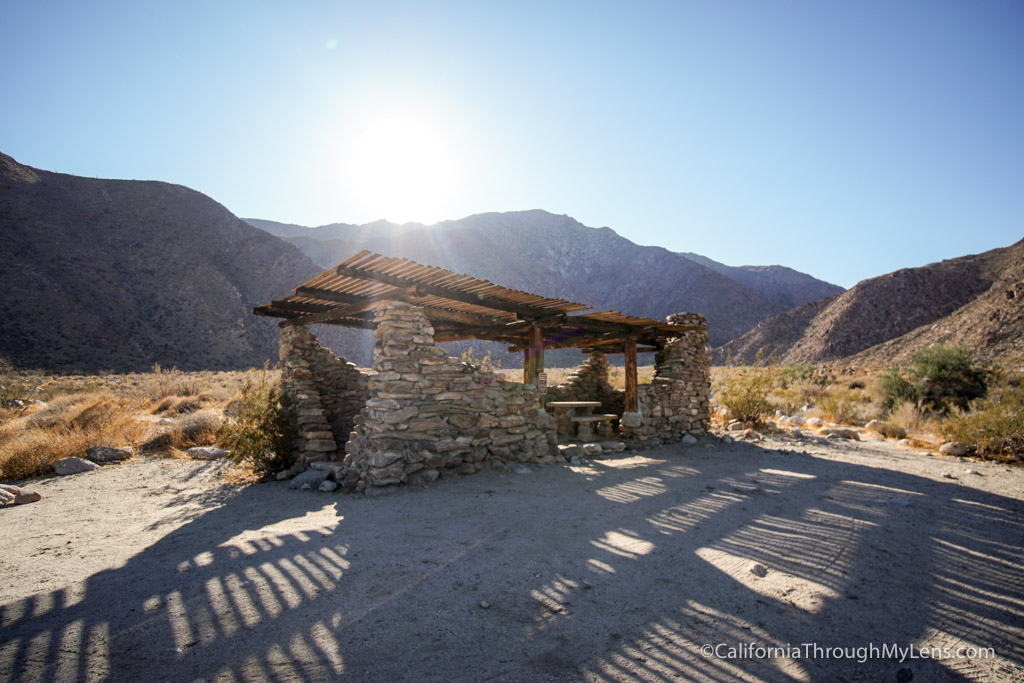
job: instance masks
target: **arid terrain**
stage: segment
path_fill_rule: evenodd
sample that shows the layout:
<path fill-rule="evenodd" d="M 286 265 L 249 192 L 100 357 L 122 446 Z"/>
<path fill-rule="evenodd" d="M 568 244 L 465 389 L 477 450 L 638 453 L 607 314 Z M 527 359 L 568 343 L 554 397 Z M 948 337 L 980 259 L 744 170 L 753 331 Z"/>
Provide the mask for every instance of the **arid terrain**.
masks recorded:
<path fill-rule="evenodd" d="M 219 463 L 143 458 L 78 475 L 32 481 L 43 501 L 0 510 L 4 547 L 0 564 L 0 680 L 180 680 L 184 681 L 453 680 L 844 680 L 1020 680 L 1024 675 L 1024 550 L 1024 470 L 1002 464 L 929 456 L 874 438 L 858 442 L 767 436 L 762 441 L 725 444 L 717 438 L 571 465 L 534 467 L 532 472 L 488 471 L 372 499 L 290 490 L 285 483 L 226 484 Z M 914 647 L 906 658 L 884 649 Z"/>

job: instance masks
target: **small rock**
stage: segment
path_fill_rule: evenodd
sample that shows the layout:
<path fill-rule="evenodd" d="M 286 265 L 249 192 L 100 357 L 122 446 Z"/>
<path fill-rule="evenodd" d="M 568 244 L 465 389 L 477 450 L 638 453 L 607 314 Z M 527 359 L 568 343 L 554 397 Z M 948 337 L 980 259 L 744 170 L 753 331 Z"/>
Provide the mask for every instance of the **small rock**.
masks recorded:
<path fill-rule="evenodd" d="M 481 601 L 479 604 L 480 607 L 484 609 L 489 609 L 490 605 L 491 606 L 489 602 L 485 601 Z"/>
<path fill-rule="evenodd" d="M 584 455 L 593 457 L 599 455 L 603 453 L 603 449 L 601 445 L 597 443 L 584 443 L 582 447 Z"/>
<path fill-rule="evenodd" d="M 174 420 L 168 417 L 162 417 L 157 420 L 157 424 L 164 425 L 169 425 L 174 423 Z"/>
<path fill-rule="evenodd" d="M 186 449 L 186 453 L 190 458 L 197 459 L 204 459 L 209 460 L 223 458 L 230 454 L 230 450 L 225 449 L 212 446 L 203 446 L 201 447 L 194 447 Z"/>
<path fill-rule="evenodd" d="M 824 429 L 819 429 L 817 433 L 822 436 L 829 437 L 833 437 L 850 440 L 860 440 L 859 433 L 852 429 L 842 428 L 826 428 Z"/>
<path fill-rule="evenodd" d="M 582 453 L 582 450 L 578 444 L 562 444 L 557 447 L 560 454 L 564 457 L 571 458 L 577 456 Z"/>
<path fill-rule="evenodd" d="M 955 478 L 953 474 L 949 472 L 941 472 L 941 477 L 949 479 L 953 479 Z"/>
<path fill-rule="evenodd" d="M 52 463 L 52 467 L 55 473 L 59 475 L 68 475 L 91 471 L 97 469 L 98 465 L 88 460 L 76 457 L 65 457 Z"/>
<path fill-rule="evenodd" d="M 310 490 L 317 489 L 322 483 L 328 479 L 329 472 L 324 471 L 308 470 L 296 476 L 289 484 L 289 489 L 306 490 Z"/>
<path fill-rule="evenodd" d="M 753 485 L 741 484 L 736 484 L 731 488 L 736 492 L 750 495 L 756 493 L 760 490 L 757 486 Z"/>
<path fill-rule="evenodd" d="M 746 440 L 759 440 L 763 437 L 761 434 L 753 429 L 748 428 L 743 431 L 739 436 Z"/>
<path fill-rule="evenodd" d="M 795 429 L 790 432 L 792 437 L 800 439 L 800 438 L 804 438 L 808 435 L 800 429 Z"/>
<path fill-rule="evenodd" d="M 106 447 L 91 447 L 86 449 L 86 455 L 87 459 L 95 463 L 105 463 L 122 461 L 132 457 L 133 451 L 131 447 L 114 448 Z"/>
<path fill-rule="evenodd" d="M 520 463 L 512 463 L 511 467 L 513 472 L 517 474 L 531 474 L 532 470 L 524 464 Z"/>
<path fill-rule="evenodd" d="M 691 445 L 698 443 L 698 439 L 690 434 L 686 434 L 682 439 L 682 443 L 686 444 Z"/>
<path fill-rule="evenodd" d="M 40 493 L 34 491 L 30 492 L 22 492 L 16 495 L 11 504 L 16 505 L 26 504 L 36 502 L 42 499 L 42 497 Z"/>
<path fill-rule="evenodd" d="M 913 440 L 908 438 L 898 440 L 898 445 L 909 447 L 915 447 L 917 443 Z"/>
<path fill-rule="evenodd" d="M 334 491 L 338 486 L 337 482 L 329 479 L 324 481 L 319 485 L 318 490 L 321 492 L 328 493 Z"/>
<path fill-rule="evenodd" d="M 291 478 L 292 474 L 290 471 L 287 470 L 276 473 L 276 481 L 283 481 Z"/>
<path fill-rule="evenodd" d="M 807 426 L 814 428 L 818 428 L 823 426 L 824 422 L 822 418 L 818 417 L 813 417 L 806 420 Z"/>
<path fill-rule="evenodd" d="M 956 442 L 947 442 L 939 448 L 940 453 L 951 456 L 962 456 L 967 454 L 967 448 L 962 443 Z"/>
<path fill-rule="evenodd" d="M 806 421 L 805 418 L 798 416 L 793 416 L 788 419 L 788 424 L 800 426 L 804 425 Z"/>
<path fill-rule="evenodd" d="M 723 444 L 729 445 L 733 443 L 733 439 L 728 435 L 726 434 L 721 437 L 721 440 Z"/>
<path fill-rule="evenodd" d="M 575 466 L 583 466 L 587 465 L 587 461 L 577 456 L 573 456 L 570 461 L 570 465 Z"/>
<path fill-rule="evenodd" d="M 619 441 L 611 441 L 609 442 L 603 442 L 602 447 L 604 451 L 611 452 L 621 452 L 626 450 L 626 443 Z"/>
<path fill-rule="evenodd" d="M 970 470 L 969 468 L 964 470 L 964 474 L 971 475 L 978 475 L 980 474 L 977 470 L 971 469 Z"/>
<path fill-rule="evenodd" d="M 759 577 L 765 577 L 767 574 L 767 568 L 763 564 L 754 562 L 748 567 L 748 571 L 753 574 Z"/>
<path fill-rule="evenodd" d="M 742 431 L 744 428 L 744 423 L 738 420 L 729 423 L 727 429 L 729 431 Z"/>

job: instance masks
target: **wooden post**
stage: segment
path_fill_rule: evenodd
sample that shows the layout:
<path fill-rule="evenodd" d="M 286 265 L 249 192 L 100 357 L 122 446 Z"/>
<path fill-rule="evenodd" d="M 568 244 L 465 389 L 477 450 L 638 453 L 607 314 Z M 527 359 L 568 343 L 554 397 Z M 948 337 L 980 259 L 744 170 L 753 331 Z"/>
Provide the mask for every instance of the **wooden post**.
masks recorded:
<path fill-rule="evenodd" d="M 544 367 L 543 344 L 543 330 L 539 327 L 530 326 L 527 347 L 524 351 L 524 383 L 529 384 L 536 384 L 538 374 L 543 371 Z"/>
<path fill-rule="evenodd" d="M 625 385 L 624 408 L 625 412 L 638 412 L 637 377 L 637 359 L 636 342 L 633 340 L 626 340 L 624 346 L 624 350 L 625 362 L 624 360 Z"/>

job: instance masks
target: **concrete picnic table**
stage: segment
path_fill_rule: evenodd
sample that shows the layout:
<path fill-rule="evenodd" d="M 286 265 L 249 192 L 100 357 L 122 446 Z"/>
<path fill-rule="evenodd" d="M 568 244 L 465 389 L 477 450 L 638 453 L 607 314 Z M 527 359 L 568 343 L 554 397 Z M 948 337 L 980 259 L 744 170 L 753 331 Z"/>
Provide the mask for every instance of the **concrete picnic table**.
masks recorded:
<path fill-rule="evenodd" d="M 556 413 L 556 419 L 558 423 L 558 432 L 567 436 L 573 436 L 572 422 L 571 418 L 575 416 L 575 410 L 578 409 L 584 410 L 583 415 L 589 415 L 593 413 L 594 408 L 599 408 L 602 404 L 598 401 L 555 401 L 546 403 L 546 408 L 553 409 Z"/>

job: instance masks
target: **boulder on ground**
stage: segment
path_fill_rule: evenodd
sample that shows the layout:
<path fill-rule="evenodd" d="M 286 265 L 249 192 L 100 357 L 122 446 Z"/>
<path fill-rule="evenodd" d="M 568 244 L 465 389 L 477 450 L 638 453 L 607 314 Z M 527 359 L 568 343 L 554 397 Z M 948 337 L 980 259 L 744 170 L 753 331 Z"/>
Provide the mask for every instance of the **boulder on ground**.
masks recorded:
<path fill-rule="evenodd" d="M 306 490 L 313 490 L 318 488 L 329 476 L 329 472 L 325 471 L 312 470 L 308 470 L 298 475 L 291 480 L 289 484 L 289 489 Z"/>
<path fill-rule="evenodd" d="M 963 444 L 958 442 L 947 442 L 940 447 L 940 452 L 945 455 L 954 456 L 962 456 L 967 454 L 967 447 Z"/>
<path fill-rule="evenodd" d="M 828 437 L 832 436 L 838 438 L 852 440 L 860 440 L 860 436 L 856 430 L 844 428 L 826 428 L 818 430 L 817 434 L 823 436 Z"/>
<path fill-rule="evenodd" d="M 813 417 L 806 420 L 806 425 L 813 428 L 817 428 L 823 426 L 824 422 L 822 418 L 818 417 Z"/>
<path fill-rule="evenodd" d="M 62 476 L 91 471 L 98 468 L 97 464 L 86 459 L 75 457 L 64 457 L 52 463 L 52 467 L 55 473 Z"/>
<path fill-rule="evenodd" d="M 129 446 L 116 448 L 110 447 L 91 447 L 86 449 L 86 458 L 95 463 L 101 463 L 119 462 L 131 458 L 133 454 L 133 449 Z"/>
<path fill-rule="evenodd" d="M 190 448 L 185 451 L 190 458 L 197 459 L 204 459 L 209 460 L 223 458 L 230 454 L 230 450 L 225 449 L 214 446 L 202 446 L 200 447 L 194 447 Z"/>
<path fill-rule="evenodd" d="M 906 430 L 899 425 L 889 422 L 885 422 L 877 420 L 872 420 L 866 425 L 866 429 L 880 434 L 888 438 L 901 439 L 906 438 Z"/>

